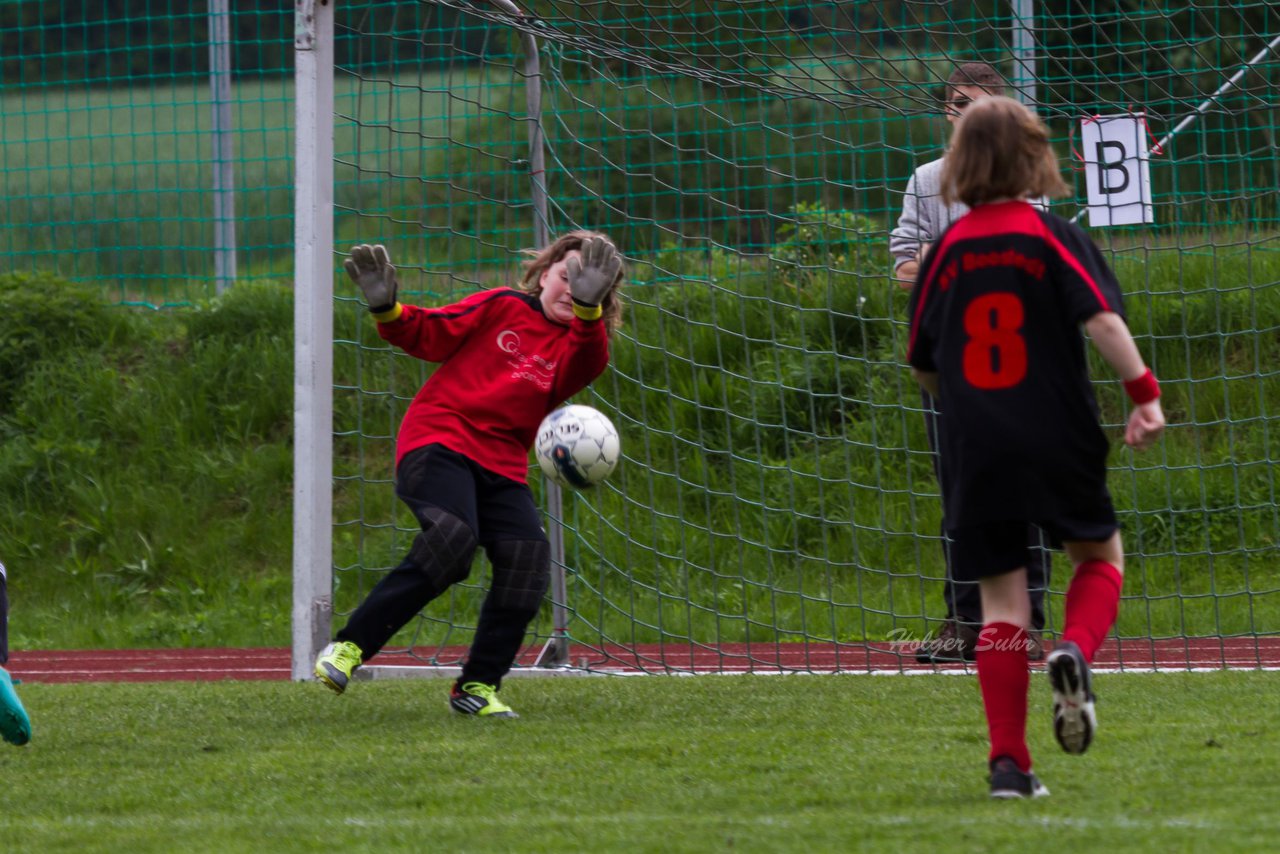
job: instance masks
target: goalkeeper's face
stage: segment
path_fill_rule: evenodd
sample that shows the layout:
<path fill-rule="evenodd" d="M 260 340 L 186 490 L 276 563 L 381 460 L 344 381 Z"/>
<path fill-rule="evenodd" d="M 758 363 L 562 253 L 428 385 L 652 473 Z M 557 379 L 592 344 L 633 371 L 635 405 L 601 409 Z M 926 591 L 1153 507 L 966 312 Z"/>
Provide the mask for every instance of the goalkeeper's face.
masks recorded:
<path fill-rule="evenodd" d="M 552 321 L 564 325 L 569 325 L 574 317 L 572 298 L 570 294 L 567 267 L 568 258 L 580 256 L 578 250 L 572 250 L 545 270 L 538 279 L 541 290 L 539 297 L 544 314 Z"/>

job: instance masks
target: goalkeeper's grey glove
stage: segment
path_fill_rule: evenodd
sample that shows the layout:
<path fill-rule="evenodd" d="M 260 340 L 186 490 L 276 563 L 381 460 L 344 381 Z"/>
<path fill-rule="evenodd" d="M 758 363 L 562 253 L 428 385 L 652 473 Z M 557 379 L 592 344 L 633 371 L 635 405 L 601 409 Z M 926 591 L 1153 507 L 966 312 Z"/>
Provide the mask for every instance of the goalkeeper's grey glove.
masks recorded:
<path fill-rule="evenodd" d="M 352 248 L 349 258 L 344 261 L 344 268 L 349 276 L 362 290 L 370 311 L 379 322 L 387 322 L 399 318 L 402 308 L 396 298 L 398 287 L 395 267 L 391 265 L 387 251 L 383 245 L 360 244 Z"/>
<path fill-rule="evenodd" d="M 582 243 L 578 257 L 570 257 L 566 263 L 570 291 L 574 305 L 574 312 L 580 318 L 591 321 L 602 315 L 600 304 L 616 281 L 622 268 L 622 261 L 612 243 L 602 236 L 588 238 Z"/>

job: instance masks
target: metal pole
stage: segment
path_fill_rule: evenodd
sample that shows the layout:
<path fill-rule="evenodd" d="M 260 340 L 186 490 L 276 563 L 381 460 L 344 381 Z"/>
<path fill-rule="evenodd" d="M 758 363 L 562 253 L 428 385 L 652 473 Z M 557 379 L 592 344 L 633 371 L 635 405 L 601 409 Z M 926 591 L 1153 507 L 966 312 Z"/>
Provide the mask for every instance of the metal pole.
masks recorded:
<path fill-rule="evenodd" d="M 531 196 L 535 216 L 534 225 L 534 234 L 536 245 L 540 248 L 550 243 L 548 201 L 545 180 L 545 164 L 544 135 L 541 118 L 541 84 L 540 61 L 537 41 L 531 34 L 521 33 L 521 39 L 525 54 L 526 113 L 528 117 Z M 525 15 L 511 0 L 491 0 L 494 4 L 505 11 L 517 16 Z"/>
<path fill-rule="evenodd" d="M 208 15 L 209 33 L 210 83 L 212 107 L 213 183 L 216 293 L 221 294 L 234 283 L 237 273 L 235 216 L 233 142 L 231 99 L 232 71 L 229 0 L 210 0 Z"/>
<path fill-rule="evenodd" d="M 1187 115 L 1168 133 L 1149 149 L 1150 156 L 1157 156 L 1164 153 L 1164 149 L 1173 138 L 1205 114 L 1211 105 L 1230 89 L 1237 85 L 1246 73 L 1260 62 L 1269 54 L 1280 47 L 1280 34 L 1271 41 L 1204 100 L 1191 113 Z M 1082 207 L 1071 220 L 1074 224 L 1087 212 L 1087 207 Z"/>
<path fill-rule="evenodd" d="M 1249 69 L 1256 65 L 1268 54 L 1280 47 L 1280 34 L 1267 45 L 1216 90 L 1191 113 L 1185 117 L 1163 138 L 1154 144 L 1151 150 L 1151 155 L 1159 155 L 1170 140 L 1206 112 L 1210 105 L 1228 90 L 1236 85 Z"/>
<path fill-rule="evenodd" d="M 295 321 L 293 551 L 292 679 L 312 679 L 312 662 L 329 637 L 332 617 L 332 548 L 333 284 L 334 12 L 330 0 L 295 0 L 296 131 L 295 150 Z"/>
<path fill-rule="evenodd" d="M 549 592 L 552 599 L 552 635 L 534 662 L 537 667 L 553 667 L 566 666 L 570 663 L 568 622 L 569 618 L 564 536 L 563 509 L 563 492 L 560 486 L 549 478 L 544 478 L 545 491 L 548 517 L 548 537 L 550 545 L 552 566 Z"/>
<path fill-rule="evenodd" d="M 1035 25 L 1035 0 L 1013 0 L 1012 9 L 1012 39 L 1015 62 L 1014 77 L 1014 86 L 1017 99 L 1025 105 L 1034 109 L 1038 96 L 1037 91 Z"/>
<path fill-rule="evenodd" d="M 530 188 L 534 214 L 534 236 L 537 247 L 550 244 L 549 208 L 545 177 L 544 133 L 541 118 L 541 84 L 540 62 L 537 40 L 531 35 L 523 32 L 521 39 L 525 54 L 526 113 L 528 118 L 529 140 Z M 569 663 L 569 638 L 563 514 L 563 493 L 560 487 L 548 478 L 544 478 L 552 568 L 550 591 L 552 602 L 552 636 L 537 659 L 536 666 L 563 666 Z M 518 16 L 525 14 L 510 0 L 493 0 L 494 4 L 505 11 Z"/>

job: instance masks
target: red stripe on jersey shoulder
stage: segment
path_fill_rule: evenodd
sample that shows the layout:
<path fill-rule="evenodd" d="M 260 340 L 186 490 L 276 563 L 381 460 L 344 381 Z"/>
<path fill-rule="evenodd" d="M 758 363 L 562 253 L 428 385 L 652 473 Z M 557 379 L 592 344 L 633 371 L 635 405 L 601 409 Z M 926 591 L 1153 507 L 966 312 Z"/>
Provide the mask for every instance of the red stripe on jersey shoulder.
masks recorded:
<path fill-rule="evenodd" d="M 1068 265 L 1073 268 L 1092 291 L 1097 299 L 1102 311 L 1114 311 L 1094 278 L 1080 260 L 1062 244 L 1058 237 L 1046 228 L 1045 239 Z"/>
<path fill-rule="evenodd" d="M 946 249 L 956 242 L 965 240 L 999 236 L 1003 234 L 1021 234 L 1041 236 L 1047 232 L 1047 228 L 1041 220 L 1037 212 L 1027 201 L 1012 201 L 979 206 L 957 221 L 947 234 L 938 249 Z"/>
<path fill-rule="evenodd" d="M 946 231 L 941 242 L 930 250 L 927 274 L 911 326 L 908 345 L 908 360 L 913 352 L 917 330 L 934 280 L 938 274 L 938 265 L 950 247 L 960 241 L 1011 233 L 1039 235 L 1047 231 L 1031 205 L 1023 200 L 980 206 L 971 210 L 957 221 Z"/>
<path fill-rule="evenodd" d="M 959 241 L 997 236 L 1003 234 L 1021 234 L 1043 239 L 1065 263 L 1073 269 L 1093 292 L 1104 311 L 1113 311 L 1096 281 L 1079 258 L 1064 245 L 1045 220 L 1050 214 L 1037 210 L 1025 201 L 1019 200 L 979 206 L 956 222 L 937 249 L 939 259 L 947 248 Z"/>
<path fill-rule="evenodd" d="M 514 299 L 524 303 L 529 307 L 541 313 L 540 299 L 526 292 L 504 287 L 479 292 L 468 296 L 458 302 L 443 306 L 430 308 L 420 307 L 428 318 L 443 319 L 451 319 L 461 317 L 473 312 L 496 300 L 503 299 Z"/>

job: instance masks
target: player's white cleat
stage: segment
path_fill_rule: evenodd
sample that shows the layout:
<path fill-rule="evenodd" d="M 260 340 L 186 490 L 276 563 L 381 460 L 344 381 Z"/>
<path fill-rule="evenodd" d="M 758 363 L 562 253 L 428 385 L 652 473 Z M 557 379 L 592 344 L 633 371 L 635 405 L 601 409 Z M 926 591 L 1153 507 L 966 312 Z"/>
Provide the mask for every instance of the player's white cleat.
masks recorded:
<path fill-rule="evenodd" d="M 1078 646 L 1073 642 L 1067 641 L 1058 645 L 1048 656 L 1047 668 L 1053 691 L 1054 735 L 1065 752 L 1072 754 L 1083 754 L 1089 747 L 1096 729 L 1095 698 L 1091 688 L 1090 668 Z"/>

